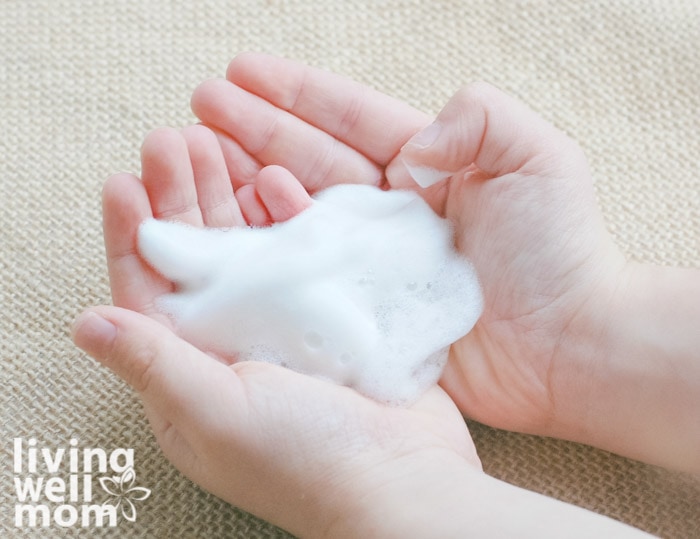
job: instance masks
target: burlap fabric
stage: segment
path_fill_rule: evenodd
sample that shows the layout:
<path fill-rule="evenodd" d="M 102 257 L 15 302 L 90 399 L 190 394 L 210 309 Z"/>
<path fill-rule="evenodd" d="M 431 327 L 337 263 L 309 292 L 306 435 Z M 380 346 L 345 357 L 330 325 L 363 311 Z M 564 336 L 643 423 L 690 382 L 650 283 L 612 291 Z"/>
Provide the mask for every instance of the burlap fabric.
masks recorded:
<path fill-rule="evenodd" d="M 626 253 L 636 260 L 696 267 L 700 262 L 700 5 L 696 0 L 552 1 L 452 1 L 390 0 L 379 2 L 244 1 L 224 0 L 4 0 L 0 1 L 0 330 L 2 441 L 2 537 L 176 537 L 181 538 L 282 537 L 287 534 L 204 493 L 174 470 L 161 456 L 133 393 L 73 347 L 67 334 L 70 321 L 85 306 L 109 301 L 100 222 L 100 187 L 108 173 L 121 170 L 138 171 L 138 149 L 145 132 L 159 125 L 182 126 L 194 120 L 187 103 L 198 81 L 223 74 L 228 60 L 242 50 L 268 51 L 341 72 L 428 111 L 437 112 L 455 90 L 468 81 L 487 80 L 517 96 L 579 140 L 589 157 L 608 226 Z M 487 472 L 509 481 L 597 511 L 666 537 L 700 537 L 700 481 L 573 444 L 506 433 L 471 424 Z M 138 504 L 137 522 L 122 521 L 117 529 L 14 528 L 13 439 L 37 439 L 36 447 L 66 447 L 72 437 L 83 447 L 134 448 L 138 484 L 150 488 L 153 495 Z"/>

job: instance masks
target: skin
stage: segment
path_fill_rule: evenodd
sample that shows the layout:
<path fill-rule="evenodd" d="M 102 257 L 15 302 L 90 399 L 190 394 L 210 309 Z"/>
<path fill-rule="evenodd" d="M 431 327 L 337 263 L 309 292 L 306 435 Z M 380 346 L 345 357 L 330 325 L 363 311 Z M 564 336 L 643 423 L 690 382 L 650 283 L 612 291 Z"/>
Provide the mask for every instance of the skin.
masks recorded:
<path fill-rule="evenodd" d="M 393 188 L 416 188 L 404 163 L 453 172 L 450 178 L 420 192 L 437 213 L 454 222 L 457 246 L 475 264 L 485 295 L 485 312 L 473 331 L 454 346 L 441 384 L 464 414 L 496 427 L 578 441 L 645 461 L 700 474 L 700 422 L 688 411 L 700 408 L 700 271 L 639 265 L 626 261 L 611 239 L 597 205 L 586 158 L 577 144 L 522 104 L 483 82 L 460 90 L 437 116 L 429 146 L 415 133 L 434 120 L 410 106 L 340 76 L 267 55 L 242 54 L 230 63 L 226 79 L 203 83 L 192 96 L 192 107 L 199 118 L 218 133 L 233 184 L 254 181 L 247 171 L 276 162 L 293 172 L 310 192 L 338 182 L 357 181 Z"/>
<path fill-rule="evenodd" d="M 466 532 L 545 536 L 638 533 L 616 523 L 499 482 L 483 474 L 460 413 L 500 427 L 584 441 L 625 454 L 690 470 L 699 470 L 697 423 L 686 411 L 699 406 L 700 376 L 693 338 L 700 316 L 697 272 L 649 275 L 650 269 L 628 265 L 613 245 L 597 209 L 584 157 L 573 142 L 518 103 L 486 84 L 459 91 L 437 118 L 438 135 L 431 145 L 412 137 L 432 119 L 402 103 L 346 79 L 278 58 L 247 54 L 233 60 L 225 81 L 208 81 L 194 93 L 192 105 L 204 126 L 157 130 L 148 136 L 142 149 L 142 177 L 124 174 L 110 178 L 104 188 L 104 228 L 114 307 L 97 307 L 80 316 L 74 326 L 75 343 L 109 367 L 140 393 L 157 438 L 167 457 L 191 479 L 224 499 L 302 536 L 436 536 L 435 521 L 446 527 L 441 536 L 462 536 Z M 169 320 L 154 310 L 153 299 L 173 287 L 142 262 L 134 246 L 138 224 L 147 217 L 175 219 L 197 226 L 263 225 L 291 217 L 309 205 L 308 193 L 338 182 L 356 181 L 392 188 L 415 188 L 403 162 L 453 171 L 451 178 L 420 192 L 436 211 L 454 222 L 457 245 L 474 263 L 484 288 L 486 311 L 473 332 L 453 346 L 443 381 L 409 409 L 386 408 L 344 389 L 265 364 L 226 364 L 193 348 L 173 334 Z M 661 292 L 648 293 L 650 277 Z M 670 293 L 674 308 L 661 309 Z M 416 512 L 401 511 L 409 502 Z"/>

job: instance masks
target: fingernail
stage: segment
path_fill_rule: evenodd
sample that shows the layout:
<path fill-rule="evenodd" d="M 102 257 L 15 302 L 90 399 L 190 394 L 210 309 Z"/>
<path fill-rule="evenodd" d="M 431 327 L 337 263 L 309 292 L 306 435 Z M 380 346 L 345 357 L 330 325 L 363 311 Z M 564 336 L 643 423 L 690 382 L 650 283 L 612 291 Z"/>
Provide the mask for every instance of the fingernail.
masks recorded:
<path fill-rule="evenodd" d="M 403 162 L 406 168 L 413 179 L 421 188 L 426 188 L 453 175 L 452 172 L 440 170 L 432 167 L 420 166 L 411 164 L 404 159 Z"/>
<path fill-rule="evenodd" d="M 72 326 L 72 335 L 74 343 L 80 348 L 93 357 L 99 360 L 105 358 L 116 336 L 117 332 L 116 326 L 93 311 L 87 311 L 77 317 Z"/>
<path fill-rule="evenodd" d="M 433 122 L 433 123 L 424 128 L 413 136 L 404 146 L 411 146 L 417 149 L 425 149 L 432 145 L 438 138 L 442 130 L 442 126 L 437 122 Z"/>

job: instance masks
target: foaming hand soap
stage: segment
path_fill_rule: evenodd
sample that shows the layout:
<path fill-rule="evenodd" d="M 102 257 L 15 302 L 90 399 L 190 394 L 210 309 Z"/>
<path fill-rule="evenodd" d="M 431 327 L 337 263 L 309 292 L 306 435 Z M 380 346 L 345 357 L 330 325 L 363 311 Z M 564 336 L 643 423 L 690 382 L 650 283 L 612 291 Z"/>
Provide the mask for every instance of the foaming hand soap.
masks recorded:
<path fill-rule="evenodd" d="M 345 385 L 379 401 L 396 405 L 409 405 L 438 380 L 446 361 L 449 346 L 472 329 L 482 311 L 482 296 L 474 269 L 454 248 L 450 222 L 438 217 L 418 195 L 409 191 L 383 191 L 371 186 L 339 185 L 320 192 L 308 209 L 287 221 L 264 228 L 205 229 L 157 220 L 146 220 L 139 229 L 138 246 L 141 254 L 157 271 L 177 285 L 177 292 L 158 297 L 157 307 L 171 317 L 180 335 L 201 349 L 230 358 L 270 362 Z"/>

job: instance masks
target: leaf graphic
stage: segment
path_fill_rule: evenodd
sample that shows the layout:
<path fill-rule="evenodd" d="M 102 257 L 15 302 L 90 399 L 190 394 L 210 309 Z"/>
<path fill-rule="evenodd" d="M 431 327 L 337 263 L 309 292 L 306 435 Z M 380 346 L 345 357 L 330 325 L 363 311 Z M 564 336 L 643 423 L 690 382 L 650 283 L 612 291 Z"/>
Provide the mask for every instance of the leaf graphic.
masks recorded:
<path fill-rule="evenodd" d="M 122 488 L 122 492 L 127 491 L 133 484 L 135 480 L 136 476 L 133 468 L 129 468 L 124 471 L 120 479 L 120 484 Z"/>
<path fill-rule="evenodd" d="M 102 477 L 98 479 L 103 490 L 109 494 L 117 497 L 121 496 L 121 485 L 116 480 L 109 477 Z"/>
<path fill-rule="evenodd" d="M 123 517 L 130 522 L 135 522 L 136 516 L 136 510 L 134 504 L 128 498 L 124 497 L 123 499 L 124 503 L 123 503 L 121 508 Z"/>
<path fill-rule="evenodd" d="M 139 501 L 147 499 L 151 495 L 151 490 L 147 488 L 143 487 L 133 487 L 127 491 L 128 498 L 130 499 Z"/>

